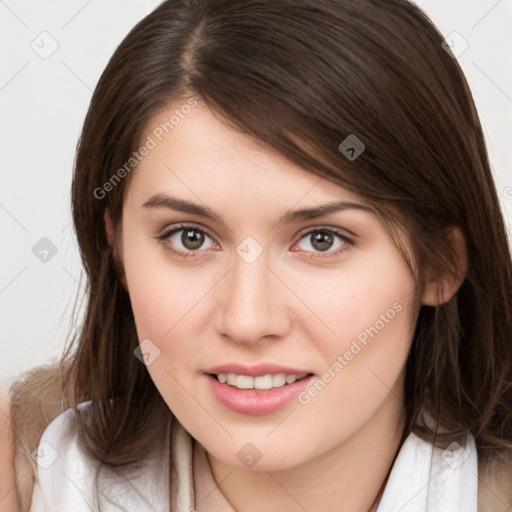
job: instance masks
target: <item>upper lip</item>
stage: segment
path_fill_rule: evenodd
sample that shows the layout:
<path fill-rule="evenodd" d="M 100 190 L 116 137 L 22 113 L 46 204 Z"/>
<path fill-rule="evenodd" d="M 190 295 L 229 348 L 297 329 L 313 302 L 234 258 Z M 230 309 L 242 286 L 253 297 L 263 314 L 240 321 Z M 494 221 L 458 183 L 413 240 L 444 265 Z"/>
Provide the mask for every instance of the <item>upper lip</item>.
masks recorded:
<path fill-rule="evenodd" d="M 232 373 L 238 375 L 242 375 L 255 377 L 282 373 L 288 375 L 295 375 L 299 377 L 305 376 L 311 373 L 307 370 L 272 364 L 260 364 L 248 366 L 243 364 L 235 363 L 229 363 L 216 366 L 209 369 L 204 373 L 211 374 L 217 374 L 224 373 L 222 374 Z"/>

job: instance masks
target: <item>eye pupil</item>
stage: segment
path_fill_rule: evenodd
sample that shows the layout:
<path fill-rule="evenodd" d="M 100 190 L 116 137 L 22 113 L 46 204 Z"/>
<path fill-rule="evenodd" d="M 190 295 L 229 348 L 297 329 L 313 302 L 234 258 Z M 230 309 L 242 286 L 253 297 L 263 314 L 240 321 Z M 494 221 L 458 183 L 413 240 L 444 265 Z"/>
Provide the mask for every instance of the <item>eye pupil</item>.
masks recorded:
<path fill-rule="evenodd" d="M 188 230 L 184 230 L 182 235 L 181 240 L 184 246 L 188 249 L 195 249 L 200 248 L 204 241 L 204 234 L 196 230 L 190 229 Z"/>
<path fill-rule="evenodd" d="M 318 250 L 323 251 L 328 250 L 332 246 L 333 242 L 333 235 L 329 233 L 325 232 L 317 232 L 313 236 L 313 240 L 312 245 Z"/>

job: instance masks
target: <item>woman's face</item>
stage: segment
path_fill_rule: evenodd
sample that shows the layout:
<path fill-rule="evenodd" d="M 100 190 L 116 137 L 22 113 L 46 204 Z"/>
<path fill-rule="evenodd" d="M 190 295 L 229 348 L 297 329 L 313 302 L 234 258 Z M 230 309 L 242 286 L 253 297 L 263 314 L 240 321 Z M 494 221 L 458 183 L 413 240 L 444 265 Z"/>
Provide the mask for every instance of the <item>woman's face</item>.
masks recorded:
<path fill-rule="evenodd" d="M 138 165 L 128 189 L 123 212 L 120 252 L 142 352 L 149 372 L 164 400 L 184 427 L 217 459 L 231 466 L 243 467 L 270 470 L 290 468 L 336 449 L 379 416 L 394 418 L 403 407 L 403 376 L 419 308 L 414 299 L 415 284 L 409 268 L 391 238 L 361 198 L 335 184 L 306 171 L 227 126 L 200 102 L 163 134 L 156 129 L 173 116 L 174 108 L 155 118 L 142 139 L 149 149 Z M 339 207 L 322 213 L 325 205 L 337 203 Z"/>

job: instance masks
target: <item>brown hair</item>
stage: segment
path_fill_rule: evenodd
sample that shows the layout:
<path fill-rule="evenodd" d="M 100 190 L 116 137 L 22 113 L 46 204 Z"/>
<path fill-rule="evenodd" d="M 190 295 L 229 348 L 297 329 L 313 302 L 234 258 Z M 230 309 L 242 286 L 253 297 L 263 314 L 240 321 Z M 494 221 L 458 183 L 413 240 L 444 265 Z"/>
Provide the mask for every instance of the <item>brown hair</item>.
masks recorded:
<path fill-rule="evenodd" d="M 122 285 L 116 256 L 106 239 L 103 216 L 108 206 L 115 226 L 121 219 L 124 194 L 132 176 L 123 179 L 101 200 L 94 194 L 131 156 L 153 117 L 174 102 L 201 99 L 240 131 L 267 144 L 296 164 L 364 196 L 389 224 L 402 226 L 411 237 L 417 268 L 418 291 L 424 286 L 427 271 L 436 276 L 458 271 L 445 233 L 449 226 L 458 226 L 466 238 L 469 271 L 457 294 L 448 303 L 435 307 L 422 306 L 407 366 L 405 436 L 412 431 L 431 440 L 436 433 L 419 421 L 423 406 L 446 430 L 445 441 L 471 431 L 482 454 L 512 446 L 512 280 L 510 251 L 480 123 L 468 85 L 456 60 L 442 48 L 443 37 L 418 6 L 403 0 L 168 0 L 134 27 L 113 55 L 94 92 L 77 151 L 72 188 L 73 219 L 88 283 L 86 315 L 61 362 L 69 367 L 67 390 L 73 394 L 72 405 L 93 399 L 90 417 L 78 416 L 78 429 L 82 443 L 102 463 L 118 467 L 142 460 L 157 436 L 164 436 L 164 419 L 172 416 L 142 363 L 133 355 L 138 343 L 129 297 Z M 348 161 L 337 146 L 352 133 L 367 146 L 355 161 Z"/>

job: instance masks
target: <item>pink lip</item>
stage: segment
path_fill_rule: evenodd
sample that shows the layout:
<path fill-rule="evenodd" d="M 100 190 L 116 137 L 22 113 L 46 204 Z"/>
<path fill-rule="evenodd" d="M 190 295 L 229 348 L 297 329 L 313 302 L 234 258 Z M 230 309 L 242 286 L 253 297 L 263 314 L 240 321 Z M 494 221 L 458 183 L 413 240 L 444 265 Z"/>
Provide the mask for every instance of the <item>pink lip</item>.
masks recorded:
<path fill-rule="evenodd" d="M 238 413 L 252 415 L 260 415 L 272 413 L 288 404 L 309 386 L 315 376 L 301 370 L 273 365 L 259 365 L 250 367 L 233 364 L 226 364 L 209 369 L 205 376 L 208 380 L 209 388 L 221 404 Z M 302 378 L 292 384 L 287 384 L 281 387 L 268 390 L 241 389 L 219 382 L 214 375 L 220 373 L 234 373 L 238 375 L 257 376 L 263 376 L 269 374 L 283 373 L 288 375 L 292 374 Z"/>
<path fill-rule="evenodd" d="M 292 384 L 288 384 L 281 387 L 268 390 L 244 390 L 221 383 L 213 376 L 205 374 L 211 391 L 221 404 L 238 413 L 250 415 L 261 415 L 271 413 L 285 406 L 295 398 L 308 387 L 315 376 L 311 375 L 303 379 Z"/>
<path fill-rule="evenodd" d="M 313 372 L 307 370 L 281 366 L 273 364 L 261 364 L 250 366 L 234 363 L 230 364 L 226 364 L 213 367 L 205 371 L 206 374 L 233 373 L 239 375 L 243 375 L 255 377 L 260 376 L 264 376 L 270 374 L 274 374 L 283 373 L 287 375 L 295 375 L 299 377 Z"/>

